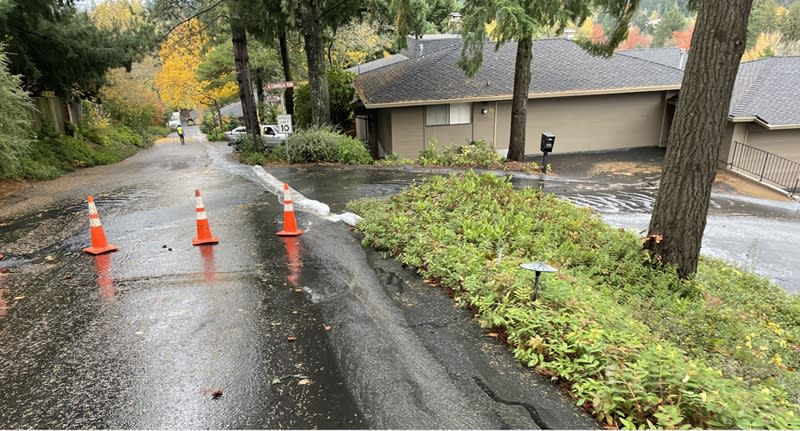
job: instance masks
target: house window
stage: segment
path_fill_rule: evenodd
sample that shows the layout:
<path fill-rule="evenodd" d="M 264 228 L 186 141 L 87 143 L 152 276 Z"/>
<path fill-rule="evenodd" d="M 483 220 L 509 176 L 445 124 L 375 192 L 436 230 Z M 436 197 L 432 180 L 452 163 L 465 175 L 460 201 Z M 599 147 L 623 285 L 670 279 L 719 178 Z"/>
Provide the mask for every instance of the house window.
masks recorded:
<path fill-rule="evenodd" d="M 450 104 L 450 124 L 469 124 L 471 116 L 471 104 L 467 103 L 462 103 L 458 104 Z"/>
<path fill-rule="evenodd" d="M 426 125 L 430 126 L 439 125 L 448 125 L 449 109 L 449 105 L 433 105 L 426 108 Z"/>
<path fill-rule="evenodd" d="M 471 120 L 471 103 L 460 103 L 458 104 L 432 105 L 426 107 L 426 126 L 444 125 L 463 124 L 469 124 Z"/>

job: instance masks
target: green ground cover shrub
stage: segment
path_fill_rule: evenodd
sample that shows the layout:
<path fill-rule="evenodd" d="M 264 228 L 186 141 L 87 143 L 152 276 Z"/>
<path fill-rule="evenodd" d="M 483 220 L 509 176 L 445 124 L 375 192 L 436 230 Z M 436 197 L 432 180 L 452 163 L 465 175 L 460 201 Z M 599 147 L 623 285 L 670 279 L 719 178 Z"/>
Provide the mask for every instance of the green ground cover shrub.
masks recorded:
<path fill-rule="evenodd" d="M 32 141 L 22 160 L 21 177 L 26 178 L 43 180 L 56 178 L 66 172 L 73 171 L 80 168 L 115 163 L 133 155 L 140 149 L 149 146 L 152 142 L 150 131 L 161 134 L 164 128 L 154 127 L 148 130 L 148 138 L 144 137 L 124 125 L 101 119 L 95 119 L 90 122 L 85 122 L 73 130 L 75 136 L 65 136 L 43 133 L 36 140 Z"/>
<path fill-rule="evenodd" d="M 396 154 L 388 154 L 383 159 L 375 161 L 375 164 L 381 166 L 406 166 L 415 164 L 414 160 L 408 159 L 403 157 Z"/>
<path fill-rule="evenodd" d="M 697 276 L 691 281 L 680 281 L 672 269 L 659 267 L 642 248 L 639 237 L 608 225 L 591 211 L 536 189 L 513 190 L 509 180 L 472 173 L 448 178 L 436 177 L 385 200 L 359 200 L 348 206 L 365 218 L 357 227 L 364 235 L 364 243 L 396 256 L 401 261 L 416 268 L 428 281 L 450 288 L 457 303 L 473 308 L 482 326 L 500 331 L 520 361 L 570 388 L 578 404 L 589 408 L 603 425 L 631 428 L 796 428 L 800 426 L 800 383 L 796 375 L 800 346 L 800 300 L 763 279 L 713 259 L 703 259 Z M 518 267 L 522 262 L 543 260 L 558 268 L 560 273 L 544 277 L 537 302 L 531 300 L 533 274 Z"/>
<path fill-rule="evenodd" d="M 218 142 L 225 141 L 226 139 L 225 135 L 223 130 L 217 127 L 215 128 L 214 128 L 208 132 L 206 134 L 208 140 L 214 142 Z"/>
<path fill-rule="evenodd" d="M 248 135 L 236 138 L 235 148 L 238 153 L 238 157 L 240 162 L 253 165 L 256 164 L 262 164 L 266 162 L 265 151 L 265 145 L 261 138 L 254 140 L 252 136 Z"/>
<path fill-rule="evenodd" d="M 417 161 L 421 166 L 442 166 L 465 167 L 500 167 L 504 159 L 499 155 L 488 145 L 483 141 L 475 141 L 466 145 L 442 147 L 436 138 L 432 138 L 424 150 L 420 152 Z"/>

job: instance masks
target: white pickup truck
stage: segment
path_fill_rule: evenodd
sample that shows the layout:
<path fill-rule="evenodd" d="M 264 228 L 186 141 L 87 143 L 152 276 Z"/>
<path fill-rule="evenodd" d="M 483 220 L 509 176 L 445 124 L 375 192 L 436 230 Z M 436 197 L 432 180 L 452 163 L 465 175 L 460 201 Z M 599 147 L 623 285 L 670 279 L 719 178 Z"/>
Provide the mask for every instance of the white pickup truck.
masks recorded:
<path fill-rule="evenodd" d="M 288 138 L 288 134 L 283 134 L 278 132 L 279 129 L 277 125 L 262 125 L 261 128 L 262 138 L 266 144 L 267 148 L 272 148 L 277 147 L 286 143 Z"/>
<path fill-rule="evenodd" d="M 289 135 L 278 133 L 278 127 L 275 125 L 261 125 L 261 137 L 267 148 L 274 148 L 283 145 L 287 142 L 288 136 Z M 240 138 L 247 135 L 246 127 L 240 126 L 230 131 L 225 132 L 226 139 L 229 141 L 229 145 L 236 145 L 235 142 Z"/>

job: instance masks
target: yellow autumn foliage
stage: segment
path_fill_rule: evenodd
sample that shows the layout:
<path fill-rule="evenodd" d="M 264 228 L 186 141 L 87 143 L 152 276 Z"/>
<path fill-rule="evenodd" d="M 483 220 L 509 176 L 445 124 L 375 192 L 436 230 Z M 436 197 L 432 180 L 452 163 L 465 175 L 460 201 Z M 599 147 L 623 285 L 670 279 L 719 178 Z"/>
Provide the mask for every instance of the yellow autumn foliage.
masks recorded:
<path fill-rule="evenodd" d="M 177 109 L 190 109 L 218 105 L 221 101 L 236 95 L 239 91 L 236 82 L 229 82 L 221 88 L 209 88 L 210 82 L 199 80 L 197 76 L 198 67 L 202 63 L 210 41 L 199 20 L 193 19 L 174 29 L 160 47 L 159 58 L 162 64 L 161 70 L 156 74 L 155 82 L 162 99 L 170 106 Z"/>
<path fill-rule="evenodd" d="M 578 29 L 575 35 L 577 39 L 590 39 L 593 29 L 594 24 L 592 18 L 588 17 Z"/>
<path fill-rule="evenodd" d="M 771 32 L 767 33 L 760 33 L 754 46 L 743 54 L 741 61 L 746 62 L 756 60 L 763 57 L 775 55 L 776 48 L 781 44 L 782 38 L 782 34 L 779 32 Z"/>
<path fill-rule="evenodd" d="M 131 28 L 136 25 L 136 23 L 145 21 L 142 15 L 144 11 L 144 7 L 141 0 L 106 0 L 96 5 L 91 11 L 92 20 L 99 26 L 105 28 L 117 28 L 124 30 Z"/>

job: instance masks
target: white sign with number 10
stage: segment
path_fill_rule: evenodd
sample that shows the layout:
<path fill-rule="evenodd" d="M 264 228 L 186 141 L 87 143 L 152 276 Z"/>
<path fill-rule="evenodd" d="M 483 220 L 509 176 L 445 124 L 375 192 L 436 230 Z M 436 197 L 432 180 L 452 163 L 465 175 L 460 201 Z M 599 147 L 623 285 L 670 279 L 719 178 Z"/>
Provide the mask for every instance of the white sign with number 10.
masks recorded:
<path fill-rule="evenodd" d="M 292 122 L 291 115 L 278 115 L 277 118 L 279 133 L 285 134 L 289 134 L 293 133 Z"/>

